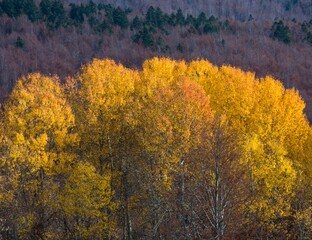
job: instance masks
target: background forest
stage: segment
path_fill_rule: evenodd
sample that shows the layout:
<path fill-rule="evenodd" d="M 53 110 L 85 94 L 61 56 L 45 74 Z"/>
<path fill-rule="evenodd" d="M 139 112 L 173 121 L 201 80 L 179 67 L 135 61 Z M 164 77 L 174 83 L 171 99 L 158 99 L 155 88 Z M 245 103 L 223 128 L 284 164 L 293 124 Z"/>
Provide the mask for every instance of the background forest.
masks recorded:
<path fill-rule="evenodd" d="M 84 64 L 95 58 L 111 58 L 129 67 L 140 68 L 144 60 L 156 56 L 168 56 L 172 58 L 190 60 L 204 57 L 217 65 L 228 64 L 254 72 L 261 77 L 269 75 L 282 80 L 285 86 L 297 88 L 307 103 L 307 114 L 309 118 L 312 111 L 311 95 L 311 58 L 312 54 L 311 1 L 298 0 L 250 1 L 209 1 L 209 4 L 201 0 L 187 1 L 107 1 L 93 2 L 83 1 L 63 2 L 59 0 L 3 0 L 0 5 L 0 86 L 3 99 L 11 90 L 19 76 L 32 72 L 39 72 L 47 74 L 57 74 L 63 81 L 67 75 L 73 75 Z"/>

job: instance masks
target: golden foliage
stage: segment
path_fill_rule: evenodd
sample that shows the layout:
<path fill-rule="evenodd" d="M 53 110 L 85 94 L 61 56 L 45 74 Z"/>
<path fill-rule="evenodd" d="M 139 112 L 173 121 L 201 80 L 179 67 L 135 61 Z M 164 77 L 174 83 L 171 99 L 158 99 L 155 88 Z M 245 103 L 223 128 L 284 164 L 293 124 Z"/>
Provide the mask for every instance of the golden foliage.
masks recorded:
<path fill-rule="evenodd" d="M 192 169 L 197 164 L 190 161 L 199 161 L 201 167 L 219 158 L 218 151 L 225 157 L 234 159 L 230 165 L 234 172 L 240 172 L 244 181 L 244 194 L 240 200 L 232 200 L 243 213 L 243 222 L 250 226 L 256 226 L 267 231 L 268 236 L 278 230 L 286 234 L 288 230 L 283 225 L 283 220 L 291 217 L 307 231 L 311 231 L 311 193 L 301 186 L 311 187 L 311 160 L 312 152 L 311 129 L 303 112 L 305 104 L 295 89 L 285 89 L 281 83 L 271 77 L 256 79 L 255 74 L 228 66 L 217 67 L 204 60 L 188 62 L 157 58 L 145 61 L 141 71 L 129 69 L 110 60 L 95 60 L 81 68 L 81 72 L 73 78 L 69 78 L 65 87 L 54 77 L 47 77 L 40 74 L 32 74 L 20 79 L 3 108 L 1 119 L 1 198 L 2 208 L 13 213 L 7 220 L 17 229 L 20 238 L 35 236 L 43 238 L 54 238 L 101 239 L 118 233 L 118 228 L 122 228 L 124 233 L 131 231 L 131 224 L 136 224 L 134 215 L 141 211 L 143 217 L 155 215 L 149 207 L 154 201 L 163 202 L 174 186 L 174 180 Z M 226 142 L 227 148 L 214 151 L 220 128 L 224 131 L 224 137 L 235 133 L 235 143 Z M 216 181 L 216 173 L 208 169 L 204 179 L 208 182 Z M 224 171 L 227 175 L 226 185 L 232 178 L 230 171 Z M 199 154 L 206 152 L 215 152 L 213 157 Z M 241 151 L 238 155 L 230 150 L 232 146 Z M 43 227 L 39 223 L 54 219 Z M 139 216 L 136 223 L 146 224 Z M 66 228 L 63 232 L 56 226 L 62 226 Z M 121 224 L 116 223 L 116 219 L 122 219 Z M 53 217 L 57 212 L 62 218 Z"/>

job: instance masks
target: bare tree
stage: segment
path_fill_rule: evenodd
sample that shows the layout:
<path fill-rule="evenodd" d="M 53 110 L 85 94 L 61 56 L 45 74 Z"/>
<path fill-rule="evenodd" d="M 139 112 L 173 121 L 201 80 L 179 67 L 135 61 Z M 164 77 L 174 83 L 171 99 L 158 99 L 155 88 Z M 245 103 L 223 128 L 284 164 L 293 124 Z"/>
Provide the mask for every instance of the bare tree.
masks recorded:
<path fill-rule="evenodd" d="M 209 134 L 207 134 L 205 143 L 198 156 L 199 157 L 194 164 L 195 169 L 191 169 L 193 173 L 190 177 L 191 183 L 190 187 L 191 201 L 190 215 L 192 215 L 195 237 L 202 239 L 214 239 L 218 240 L 222 239 L 226 236 L 232 236 L 239 227 L 240 210 L 242 190 L 241 185 L 243 169 L 239 162 L 240 157 L 236 134 L 221 118 L 217 117 Z"/>

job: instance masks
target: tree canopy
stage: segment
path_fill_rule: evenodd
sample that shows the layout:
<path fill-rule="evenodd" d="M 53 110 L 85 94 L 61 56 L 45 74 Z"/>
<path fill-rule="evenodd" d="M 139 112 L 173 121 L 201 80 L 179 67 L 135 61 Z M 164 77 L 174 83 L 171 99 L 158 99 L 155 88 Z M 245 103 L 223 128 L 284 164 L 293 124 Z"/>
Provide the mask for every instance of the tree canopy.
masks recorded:
<path fill-rule="evenodd" d="M 79 74 L 69 77 L 64 84 L 55 76 L 46 76 L 36 73 L 21 78 L 1 109 L 0 138 L 0 168 L 0 200 L 1 236 L 6 239 L 138 239 L 258 238 L 296 239 L 302 236 L 308 238 L 312 236 L 311 213 L 312 194 L 311 190 L 312 174 L 311 170 L 312 140 L 311 128 L 304 113 L 305 104 L 296 89 L 287 89 L 277 80 L 269 76 L 259 79 L 252 73 L 228 66 L 217 67 L 205 60 L 198 60 L 187 63 L 164 58 L 155 58 L 145 61 L 141 70 L 133 70 L 109 60 L 96 59 L 81 67 Z"/>

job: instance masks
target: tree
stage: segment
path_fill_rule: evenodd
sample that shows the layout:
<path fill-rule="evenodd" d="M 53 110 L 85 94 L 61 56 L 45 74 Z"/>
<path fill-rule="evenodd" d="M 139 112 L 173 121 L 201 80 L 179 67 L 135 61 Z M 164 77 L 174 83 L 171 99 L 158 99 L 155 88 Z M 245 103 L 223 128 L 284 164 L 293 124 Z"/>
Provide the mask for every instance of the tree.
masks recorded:
<path fill-rule="evenodd" d="M 36 22 L 36 21 L 40 20 L 41 17 L 40 12 L 37 6 L 34 2 L 33 0 L 25 0 L 27 1 L 23 1 L 23 13 L 25 13 L 30 21 L 32 22 Z"/>
<path fill-rule="evenodd" d="M 108 24 L 110 23 L 104 20 L 99 26 L 98 29 L 99 32 L 105 32 L 107 29 L 109 33 L 113 33 L 113 31 L 110 24 Z"/>
<path fill-rule="evenodd" d="M 147 199 L 151 207 L 147 210 L 146 223 L 149 230 L 149 238 L 154 239 L 162 236 L 163 230 L 166 226 L 165 222 L 179 222 L 177 228 L 172 227 L 174 224 L 167 224 L 173 232 L 169 236 L 183 237 L 183 229 L 185 228 L 184 219 L 185 212 L 184 205 L 186 196 L 185 189 L 185 178 L 188 161 L 188 154 L 191 149 L 195 149 L 201 140 L 201 135 L 204 129 L 211 121 L 212 115 L 208 99 L 205 95 L 202 88 L 196 83 L 182 77 L 186 67 L 184 62 L 175 62 L 168 59 L 161 59 L 155 58 L 151 60 L 144 62 L 139 91 L 136 95 L 140 98 L 141 112 L 138 117 L 139 121 L 138 129 L 136 131 L 145 161 L 141 166 L 145 167 L 144 176 L 145 188 L 150 190 Z M 170 191 L 171 187 L 179 189 L 178 197 L 172 201 L 177 201 L 179 210 L 174 216 L 175 219 L 171 219 L 169 215 L 171 210 L 170 203 L 164 196 L 166 196 L 166 192 Z M 172 185 L 175 178 L 177 181 L 177 186 Z M 174 235 L 175 232 L 180 235 Z"/>
<path fill-rule="evenodd" d="M 179 8 L 176 14 L 175 19 L 175 23 L 181 26 L 184 26 L 186 22 L 186 21 L 181 9 Z"/>
<path fill-rule="evenodd" d="M 115 63 L 113 60 L 99 60 L 95 59 L 92 63 L 82 67 L 81 74 L 70 84 L 70 100 L 75 113 L 77 124 L 77 128 L 81 136 L 80 149 L 80 153 L 83 159 L 93 165 L 98 173 L 104 178 L 107 174 L 111 176 L 110 185 L 114 190 L 114 198 L 121 204 L 117 210 L 118 214 L 112 211 L 112 216 L 116 217 L 120 227 L 123 231 L 123 239 L 132 239 L 133 229 L 132 231 L 131 199 L 134 194 L 132 191 L 133 187 L 130 183 L 137 178 L 133 177 L 136 162 L 134 156 L 136 150 L 133 137 L 133 129 L 136 124 L 132 111 L 134 111 L 133 98 L 134 87 L 138 79 L 138 73 Z"/>
<path fill-rule="evenodd" d="M 97 13 L 97 5 L 91 0 L 90 0 L 88 4 L 85 7 L 85 13 L 87 17 L 89 17 Z"/>
<path fill-rule="evenodd" d="M 273 38 L 283 42 L 286 44 L 289 44 L 291 42 L 291 38 L 290 36 L 291 32 L 288 26 L 285 26 L 283 22 L 281 21 L 277 22 L 274 22 L 274 23 L 271 29 Z"/>
<path fill-rule="evenodd" d="M 206 16 L 204 12 L 201 12 L 198 17 L 199 18 L 197 18 L 200 23 L 201 24 L 205 22 L 206 20 Z"/>
<path fill-rule="evenodd" d="M 158 8 L 154 9 L 151 5 L 147 11 L 145 17 L 145 21 L 146 25 L 148 25 L 155 28 L 163 29 L 163 27 L 166 21 L 165 17 L 163 13 L 160 8 Z"/>
<path fill-rule="evenodd" d="M 179 51 L 181 53 L 185 52 L 184 51 L 184 49 L 182 45 L 180 44 L 182 43 L 179 43 L 176 48 L 178 52 Z"/>
<path fill-rule="evenodd" d="M 88 19 L 89 26 L 90 25 L 95 31 L 99 31 L 100 22 L 99 21 L 96 17 L 92 16 L 91 15 Z"/>
<path fill-rule="evenodd" d="M 112 235 L 112 231 L 115 227 L 115 219 L 111 217 L 112 213 L 118 205 L 112 202 L 113 193 L 110 184 L 111 178 L 110 174 L 100 175 L 92 165 L 86 162 L 79 161 L 75 166 L 66 180 L 65 185 L 60 194 L 57 208 L 60 212 L 64 222 L 66 235 L 65 236 L 69 239 L 102 239 Z"/>
<path fill-rule="evenodd" d="M 223 67 L 219 69 L 206 62 L 194 61 L 189 65 L 188 75 L 203 86 L 210 98 L 211 107 L 218 113 L 225 115 L 229 121 L 230 126 L 237 130 L 240 136 L 241 147 L 246 150 L 239 163 L 247 169 L 244 175 L 245 185 L 250 191 L 249 199 L 244 207 L 246 211 L 249 228 L 256 232 L 247 234 L 260 234 L 264 232 L 270 236 L 276 236 L 278 230 L 283 235 L 287 231 L 282 223 L 286 222 L 291 213 L 291 203 L 295 188 L 296 172 L 299 170 L 297 160 L 306 139 L 309 127 L 303 113 L 304 105 L 298 95 L 292 90 L 285 90 L 281 83 L 269 77 L 257 82 L 252 73 L 245 73 L 230 67 Z"/>
<path fill-rule="evenodd" d="M 310 32 L 308 32 L 306 38 L 307 41 L 312 44 L 312 33 Z"/>
<path fill-rule="evenodd" d="M 139 33 L 138 33 L 133 36 L 133 40 L 135 43 L 139 43 L 141 41 L 143 45 L 145 48 L 150 47 L 152 47 L 154 44 L 153 37 L 149 30 L 145 27 L 144 26 L 143 30 L 139 31 Z"/>
<path fill-rule="evenodd" d="M 117 8 L 113 10 L 113 22 L 114 24 L 119 26 L 123 29 L 124 29 L 128 28 L 128 24 L 129 26 L 127 15 L 125 11 L 124 11 L 119 7 L 117 7 Z"/>
<path fill-rule="evenodd" d="M 114 22 L 113 17 L 114 8 L 109 4 L 107 5 L 103 5 L 103 7 L 105 11 L 106 21 L 111 24 L 112 23 Z M 100 4 L 99 6 L 101 6 Z"/>
<path fill-rule="evenodd" d="M 84 239 L 90 237 L 98 239 L 107 237 L 111 234 L 115 221 L 110 215 L 116 206 L 112 200 L 112 192 L 110 182 L 111 176 L 109 172 L 100 175 L 92 165 L 79 157 L 80 149 L 78 145 L 79 137 L 75 130 L 75 119 L 68 101 L 65 97 L 65 93 L 57 78 L 46 77 L 39 74 L 32 74 L 19 80 L 8 101 L 5 105 L 1 125 L 2 140 L 1 149 L 1 178 L 6 180 L 5 186 L 1 186 L 1 211 L 5 213 L 10 238 L 16 239 L 23 238 L 41 239 L 80 238 Z"/>
<path fill-rule="evenodd" d="M 205 33 L 211 33 L 218 32 L 219 30 L 219 23 L 218 23 L 216 18 L 213 16 L 211 16 L 206 22 L 204 26 L 203 31 Z"/>
<path fill-rule="evenodd" d="M 2 4 L 0 4 L 0 18 L 2 16 L 4 12 L 2 6 Z"/>
<path fill-rule="evenodd" d="M 5 186 L 1 188 L 1 210 L 6 212 L 6 218 L 12 238 L 41 238 L 51 236 L 57 236 L 53 226 L 55 218 L 54 202 L 60 188 L 59 181 L 61 176 L 66 173 L 75 156 L 71 150 L 77 143 L 77 135 L 71 131 L 74 125 L 74 117 L 57 79 L 43 76 L 39 74 L 32 74 L 19 80 L 5 105 L 1 125 L 2 140 L 1 149 L 1 177 L 6 180 Z"/>
<path fill-rule="evenodd" d="M 70 5 L 71 8 L 69 14 L 70 18 L 74 20 L 76 23 L 81 24 L 84 22 L 84 15 L 85 11 L 83 10 L 85 10 L 83 5 L 77 6 L 76 4 L 72 3 Z"/>
<path fill-rule="evenodd" d="M 312 237 L 312 220 L 311 211 L 312 197 L 311 186 L 312 172 L 310 167 L 311 163 L 311 154 L 312 146 L 311 129 L 310 129 L 308 137 L 305 142 L 304 147 L 304 151 L 303 153 L 305 157 L 301 158 L 301 163 L 300 172 L 298 178 L 301 179 L 297 182 L 301 183 L 296 186 L 296 193 L 293 205 L 293 210 L 295 213 L 294 215 L 296 227 L 294 236 L 300 239 L 307 239 Z"/>
<path fill-rule="evenodd" d="M 141 70 L 129 69 L 111 60 L 96 60 L 84 66 L 76 76 L 68 78 L 64 87 L 57 78 L 34 74 L 21 78 L 0 111 L 0 235 L 5 239 L 204 239 L 212 238 L 217 239 L 307 239 L 311 237 L 311 207 L 312 195 L 311 186 L 312 172 L 311 168 L 312 140 L 311 128 L 304 113 L 305 104 L 296 90 L 284 88 L 283 84 L 269 76 L 258 80 L 253 73 L 228 66 L 217 67 L 205 60 L 197 60 L 189 63 L 163 58 L 155 58 L 145 61 Z"/>
<path fill-rule="evenodd" d="M 160 29 L 163 29 L 164 25 L 166 21 L 165 17 L 163 13 L 159 7 L 157 8 L 156 9 L 155 14 L 156 26 L 154 26 Z"/>
<path fill-rule="evenodd" d="M 139 17 L 137 15 L 133 20 L 130 27 L 131 30 L 138 29 L 140 29 L 142 25 L 142 23 Z"/>
<path fill-rule="evenodd" d="M 66 13 L 63 5 L 61 1 L 59 0 L 42 0 L 40 3 L 40 9 L 42 13 L 44 21 L 46 21 L 47 26 L 51 29 L 54 30 L 60 27 L 65 24 L 66 20 Z"/>
<path fill-rule="evenodd" d="M 25 47 L 25 43 L 23 39 L 20 37 L 19 36 L 16 40 L 15 45 L 18 49 L 19 48 L 23 49 Z"/>
<path fill-rule="evenodd" d="M 19 0 L 3 0 L 1 3 L 1 7 L 6 14 L 10 17 L 15 17 L 15 18 L 21 15 L 22 13 L 23 6 L 21 1 Z"/>
<path fill-rule="evenodd" d="M 5 0 L 1 2 L 1 8 L 0 12 L 3 11 L 10 17 L 15 17 L 15 18 L 22 15 L 23 14 L 27 15 L 28 19 L 33 22 L 34 22 L 40 19 L 40 13 L 37 6 L 36 5 L 33 0 L 23 0 L 25 1 L 17 0 Z"/>
<path fill-rule="evenodd" d="M 241 206 L 244 201 L 245 190 L 242 186 L 244 183 L 243 175 L 245 170 L 239 163 L 241 155 L 241 147 L 238 140 L 238 135 L 229 126 L 225 116 L 215 116 L 212 125 L 207 127 L 202 141 L 198 149 L 191 151 L 190 156 L 191 160 L 188 169 L 189 179 L 187 183 L 188 193 L 189 197 L 188 202 L 188 221 L 191 229 L 190 234 L 191 238 L 212 238 L 216 239 L 229 238 L 235 238 L 237 229 L 241 228 L 240 224 L 243 214 Z"/>
<path fill-rule="evenodd" d="M 145 19 L 145 23 L 152 26 L 157 27 L 157 20 L 155 18 L 155 11 L 154 7 L 150 6 L 147 11 L 146 14 Z"/>

